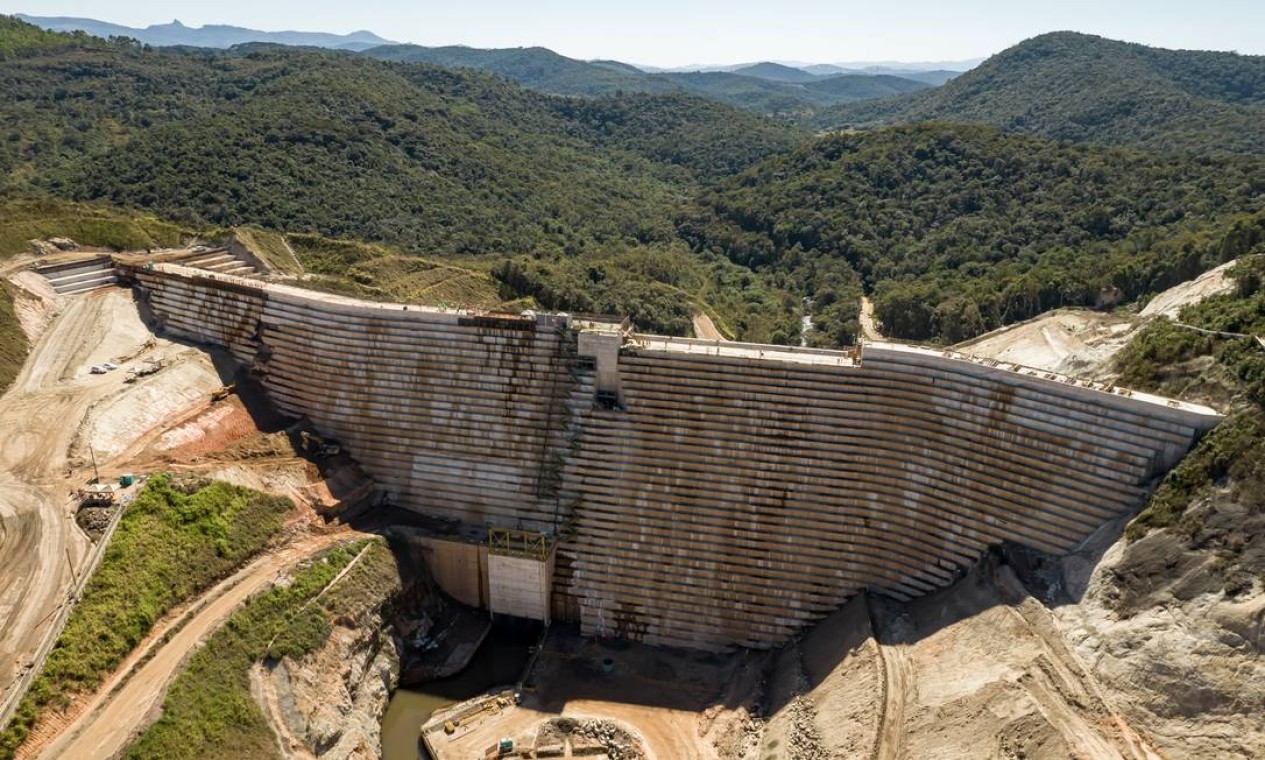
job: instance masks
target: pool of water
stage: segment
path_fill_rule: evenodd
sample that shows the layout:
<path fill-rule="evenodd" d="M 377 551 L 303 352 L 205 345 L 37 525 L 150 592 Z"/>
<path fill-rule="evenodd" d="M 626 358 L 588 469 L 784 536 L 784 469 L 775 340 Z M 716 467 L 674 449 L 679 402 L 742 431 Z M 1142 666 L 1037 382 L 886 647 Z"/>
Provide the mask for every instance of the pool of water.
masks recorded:
<path fill-rule="evenodd" d="M 419 685 L 409 689 L 398 689 L 393 695 L 383 721 L 382 742 L 384 760 L 417 760 L 425 757 L 418 741 L 419 728 L 436 710 L 480 694 L 496 686 L 511 685 L 516 682 L 526 664 L 529 647 L 536 641 L 536 631 L 493 628 L 465 669 L 453 676 Z"/>

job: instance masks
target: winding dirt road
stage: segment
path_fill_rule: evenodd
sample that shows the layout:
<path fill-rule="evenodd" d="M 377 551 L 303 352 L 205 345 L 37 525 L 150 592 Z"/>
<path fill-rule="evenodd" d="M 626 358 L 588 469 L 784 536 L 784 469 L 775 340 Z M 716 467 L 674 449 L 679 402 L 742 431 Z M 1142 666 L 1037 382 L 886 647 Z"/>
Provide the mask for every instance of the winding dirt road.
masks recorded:
<path fill-rule="evenodd" d="M 868 297 L 862 296 L 859 316 L 859 320 L 863 339 L 871 341 L 882 341 L 884 338 L 878 328 L 874 318 L 874 307 L 872 302 Z"/>
<path fill-rule="evenodd" d="M 56 740 L 41 748 L 33 745 L 23 746 L 23 756 L 38 756 L 46 758 L 109 758 L 123 750 L 132 738 L 155 718 L 168 687 L 199 643 L 221 626 L 245 600 L 269 586 L 297 563 L 336 545 L 361 539 L 367 535 L 347 529 L 334 533 L 306 538 L 278 551 L 260 557 L 177 613 L 170 615 L 157 626 L 78 712 L 79 717 L 62 730 Z"/>
<path fill-rule="evenodd" d="M 67 591 L 91 548 L 86 536 L 75 526 L 69 497 L 74 484 L 67 474 L 67 454 L 81 420 L 95 400 L 110 392 L 118 377 L 87 375 L 87 362 L 100 361 L 144 343 L 136 329 L 149 336 L 138 318 L 129 322 L 123 313 L 132 306 L 127 294 L 111 290 L 71 300 L 34 347 L 24 369 L 10 390 L 0 400 L 0 429 L 4 433 L 0 452 L 0 684 L 6 704 L 18 677 L 32 658 L 48 622 L 66 600 Z"/>
<path fill-rule="evenodd" d="M 145 398 L 148 407 L 157 408 L 152 399 L 170 396 L 179 398 L 202 385 L 213 388 L 219 381 L 209 361 L 201 353 L 155 338 L 141 319 L 129 291 L 113 288 L 64 299 L 61 311 L 33 347 L 24 368 L 7 393 L 0 398 L 0 590 L 0 717 L 8 713 L 50 632 L 93 548 L 91 543 L 74 522 L 73 491 L 92 475 L 84 442 L 104 435 L 125 444 L 161 420 L 127 418 L 114 411 L 122 400 Z M 182 371 L 160 373 L 135 384 L 124 384 L 121 370 L 98 376 L 87 373 L 91 364 L 146 353 L 167 358 Z"/>

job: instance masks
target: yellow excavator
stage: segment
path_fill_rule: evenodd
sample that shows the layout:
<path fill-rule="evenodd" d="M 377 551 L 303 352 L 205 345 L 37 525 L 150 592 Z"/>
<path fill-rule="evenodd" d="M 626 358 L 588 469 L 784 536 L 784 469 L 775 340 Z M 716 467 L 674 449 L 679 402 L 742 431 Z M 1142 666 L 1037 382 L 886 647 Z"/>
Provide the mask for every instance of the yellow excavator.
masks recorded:
<path fill-rule="evenodd" d="M 235 384 L 230 384 L 212 391 L 210 398 L 212 403 L 218 402 L 226 398 L 236 392 Z"/>
<path fill-rule="evenodd" d="M 300 431 L 300 442 L 302 449 L 306 454 L 318 458 L 326 458 L 338 455 L 341 451 L 341 445 L 335 440 L 325 438 L 315 433 L 307 431 Z"/>

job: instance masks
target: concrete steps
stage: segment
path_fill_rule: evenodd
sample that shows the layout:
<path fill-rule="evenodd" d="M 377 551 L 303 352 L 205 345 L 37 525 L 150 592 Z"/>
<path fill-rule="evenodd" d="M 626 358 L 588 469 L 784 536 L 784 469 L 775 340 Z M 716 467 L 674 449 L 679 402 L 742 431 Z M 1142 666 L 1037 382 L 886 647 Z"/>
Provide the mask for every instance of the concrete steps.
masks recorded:
<path fill-rule="evenodd" d="M 117 284 L 119 280 L 112 261 L 108 255 L 65 264 L 37 267 L 33 271 L 45 277 L 58 295 L 77 295 Z"/>
<path fill-rule="evenodd" d="M 175 258 L 171 262 L 183 266 L 224 274 L 245 277 L 253 277 L 262 273 L 249 262 L 236 256 L 227 249 L 223 248 L 210 249 L 193 251 L 186 255 Z"/>

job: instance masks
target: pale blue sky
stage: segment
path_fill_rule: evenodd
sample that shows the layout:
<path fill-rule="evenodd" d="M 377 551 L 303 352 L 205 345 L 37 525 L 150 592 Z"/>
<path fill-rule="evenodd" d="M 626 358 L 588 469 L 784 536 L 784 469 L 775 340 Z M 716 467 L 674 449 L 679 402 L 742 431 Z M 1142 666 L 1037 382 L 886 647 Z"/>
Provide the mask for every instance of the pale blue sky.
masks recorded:
<path fill-rule="evenodd" d="M 1035 34 L 1064 28 L 1163 47 L 1228 50 L 1265 55 L 1265 0 L 1206 0 L 1198 3 L 1163 0 L 1067 0 L 988 2 L 981 0 L 764 0 L 757 2 L 710 0 L 642 0 L 638 2 L 605 2 L 598 0 L 345 0 L 338 2 L 291 0 L 17 0 L 0 0 L 0 12 L 90 17 L 137 27 L 178 19 L 191 27 L 216 22 L 262 29 L 344 32 L 365 28 L 393 40 L 429 45 L 464 44 L 479 47 L 545 46 L 577 58 L 609 58 L 661 66 L 774 59 L 819 62 L 867 60 L 953 60 L 985 56 Z"/>

